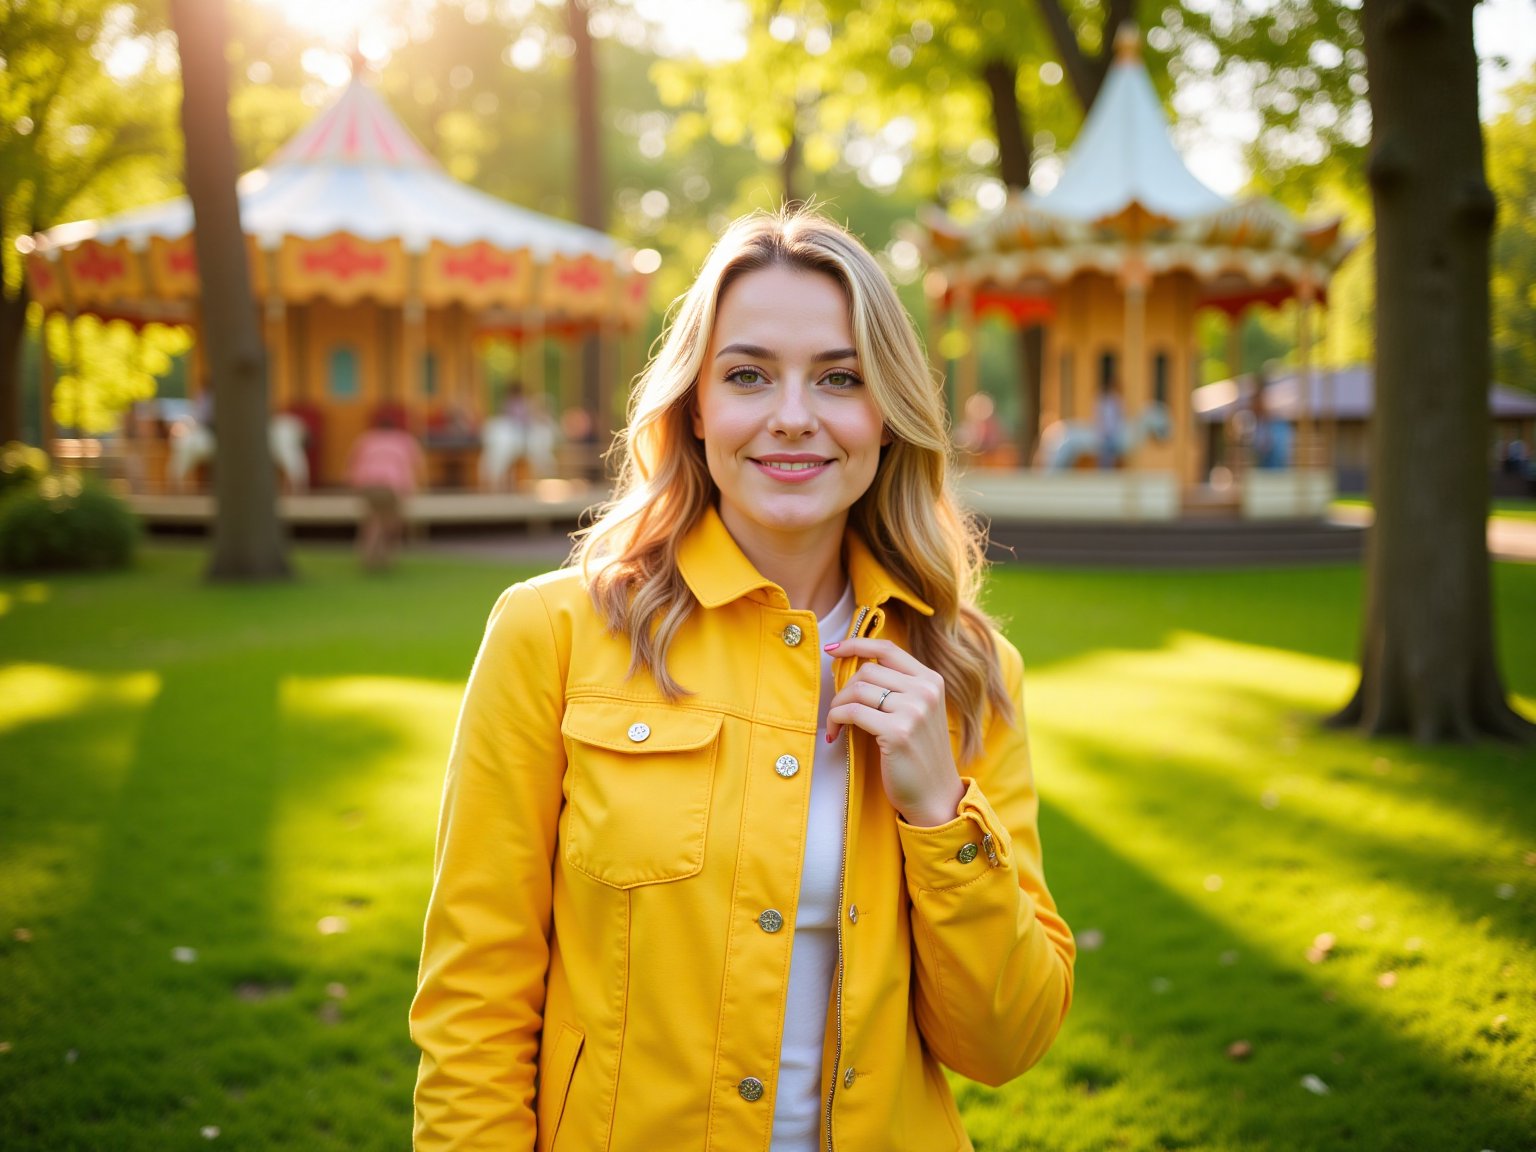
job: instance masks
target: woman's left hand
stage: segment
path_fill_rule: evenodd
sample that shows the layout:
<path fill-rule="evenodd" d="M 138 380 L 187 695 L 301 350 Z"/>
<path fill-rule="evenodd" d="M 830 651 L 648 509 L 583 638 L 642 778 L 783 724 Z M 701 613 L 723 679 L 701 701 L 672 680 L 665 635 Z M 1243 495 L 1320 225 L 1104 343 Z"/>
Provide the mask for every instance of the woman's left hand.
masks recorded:
<path fill-rule="evenodd" d="M 825 646 L 835 657 L 865 660 L 845 686 L 832 697 L 827 717 L 826 739 L 833 741 L 847 725 L 873 734 L 881 754 L 881 775 L 889 801 L 909 824 L 928 828 L 954 820 L 964 790 L 952 755 L 947 725 L 945 685 L 941 676 L 889 640 L 854 638 Z"/>

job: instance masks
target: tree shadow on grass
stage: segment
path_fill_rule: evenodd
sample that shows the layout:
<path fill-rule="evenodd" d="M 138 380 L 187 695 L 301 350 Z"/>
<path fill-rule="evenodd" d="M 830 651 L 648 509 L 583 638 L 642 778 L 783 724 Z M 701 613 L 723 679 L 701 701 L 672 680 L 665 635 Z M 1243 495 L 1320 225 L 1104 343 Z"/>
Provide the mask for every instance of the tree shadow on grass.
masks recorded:
<path fill-rule="evenodd" d="M 250 1147 L 395 1148 L 407 1141 L 414 1053 L 404 1028 L 419 933 L 420 909 L 387 963 L 326 920 L 342 912 L 360 928 L 376 902 L 366 887 L 350 889 L 336 913 L 320 907 L 313 893 L 282 891 L 293 875 L 292 855 L 315 848 L 313 839 L 279 837 L 284 815 L 304 808 L 317 758 L 300 755 L 315 733 L 287 730 L 281 675 L 236 658 L 202 661 L 170 670 L 142 719 L 132 763 L 115 793 L 97 796 L 100 843 L 73 866 L 94 869 L 86 894 L 26 961 L 36 967 L 39 996 L 11 1054 L 5 1147 L 42 1150 L 192 1147 L 210 1126 Z M 351 716 L 350 758 L 325 763 L 330 785 L 367 787 L 368 773 L 400 743 L 396 728 Z M 405 866 L 419 870 L 422 902 L 430 879 L 430 816 L 424 813 L 423 848 Z"/>
<path fill-rule="evenodd" d="M 1245 1149 L 1255 1152 L 1308 1152 L 1345 1149 L 1408 1152 L 1451 1146 L 1506 1149 L 1530 1147 L 1534 1109 L 1509 1079 L 1490 1069 L 1498 1038 L 1484 1038 L 1454 1059 L 1424 1048 L 1372 1008 L 1367 990 L 1338 987 L 1332 974 L 1299 963 L 1285 963 L 1189 902 L 1066 813 L 1048 804 L 1041 818 L 1052 888 L 1081 938 L 1102 934 L 1102 943 L 1079 956 L 1075 1005 L 1056 1048 L 1030 1077 L 997 1090 L 964 1084 L 961 1102 L 978 1152 L 1031 1149 Z M 1229 1059 L 1226 1046 L 1242 1039 L 1252 1046 L 1247 1060 Z M 1310 1074 L 1329 1086 L 1328 1095 L 1313 1095 L 1301 1083 Z"/>

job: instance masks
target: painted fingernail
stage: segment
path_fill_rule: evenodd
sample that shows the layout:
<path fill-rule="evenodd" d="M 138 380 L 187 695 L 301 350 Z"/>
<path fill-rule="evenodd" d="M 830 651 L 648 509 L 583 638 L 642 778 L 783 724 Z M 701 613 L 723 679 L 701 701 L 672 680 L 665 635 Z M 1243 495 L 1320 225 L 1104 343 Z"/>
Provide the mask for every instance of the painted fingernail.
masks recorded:
<path fill-rule="evenodd" d="M 829 652 L 835 651 L 836 649 L 840 647 L 841 642 L 837 642 L 835 641 L 824 646 L 824 651 Z"/>
<path fill-rule="evenodd" d="M 825 735 L 825 739 L 827 743 L 831 743 L 835 741 L 835 736 L 830 732 Z"/>

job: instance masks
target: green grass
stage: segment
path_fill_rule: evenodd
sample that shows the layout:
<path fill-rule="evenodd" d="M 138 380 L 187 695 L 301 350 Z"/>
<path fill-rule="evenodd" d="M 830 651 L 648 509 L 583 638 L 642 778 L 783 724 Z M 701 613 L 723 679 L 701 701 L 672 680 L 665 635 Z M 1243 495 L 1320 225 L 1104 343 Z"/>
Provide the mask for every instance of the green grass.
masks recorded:
<path fill-rule="evenodd" d="M 960 1087 L 968 1125 L 980 1149 L 1418 1150 L 1536 1148 L 1536 754 L 1495 746 L 1440 751 L 1319 731 L 1314 722 L 1351 689 L 1361 576 L 1353 566 L 1278 573 L 1092 573 L 999 570 L 989 594 L 1030 664 L 1029 700 L 1050 880 L 1084 942 L 1075 1008 L 1060 1042 L 1037 1071 L 1002 1090 Z M 395 574 L 364 580 L 343 551 L 300 553 L 303 580 L 284 587 L 210 588 L 198 583 L 199 553 L 157 546 L 127 575 L 0 582 L 0 1037 L 0 1142 L 7 1150 L 200 1149 L 215 1126 L 219 1145 L 251 1150 L 407 1148 L 414 1052 L 405 1033 L 443 762 L 463 679 L 494 593 L 517 572 L 491 564 L 412 555 Z M 1525 711 L 1536 715 L 1536 566 L 1495 567 L 1505 672 Z M 1315 964 L 1306 954 L 1322 932 L 1335 943 Z M 1252 1045 L 1246 1061 L 1225 1056 L 1235 1040 Z M 1308 1074 L 1330 1086 L 1326 1096 L 1302 1088 Z"/>
<path fill-rule="evenodd" d="M 1495 518 L 1536 521 L 1536 498 L 1526 498 L 1514 497 L 1493 499 L 1491 503 L 1490 515 Z M 1336 505 L 1349 508 L 1371 508 L 1371 501 L 1364 497 L 1339 497 L 1332 502 Z"/>

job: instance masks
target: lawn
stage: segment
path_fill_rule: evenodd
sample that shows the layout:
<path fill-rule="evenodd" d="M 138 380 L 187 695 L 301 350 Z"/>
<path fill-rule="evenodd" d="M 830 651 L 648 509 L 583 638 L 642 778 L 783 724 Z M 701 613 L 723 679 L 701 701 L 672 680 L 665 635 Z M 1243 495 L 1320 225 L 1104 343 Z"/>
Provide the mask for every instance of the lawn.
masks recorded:
<path fill-rule="evenodd" d="M 1536 753 L 1496 746 L 1438 751 L 1320 731 L 1314 722 L 1352 687 L 1361 574 L 1345 566 L 1296 571 L 1186 574 L 997 570 L 988 595 L 1030 663 L 1029 699 L 1050 880 L 1082 943 L 1076 1004 L 1062 1039 L 1037 1071 L 1001 1090 L 959 1086 L 969 1129 L 980 1150 L 1536 1150 Z M 416 555 L 387 577 L 364 580 L 341 550 L 302 551 L 302 580 L 282 587 L 205 588 L 195 550 L 154 546 L 128 575 L 0 582 L 0 1140 L 7 1152 L 204 1149 L 407 1149 L 414 1052 L 405 1033 L 443 762 L 463 679 L 493 596 L 517 571 L 486 562 Z M 1526 713 L 1536 714 L 1536 566 L 1497 565 L 1495 571 L 1505 672 Z"/>

